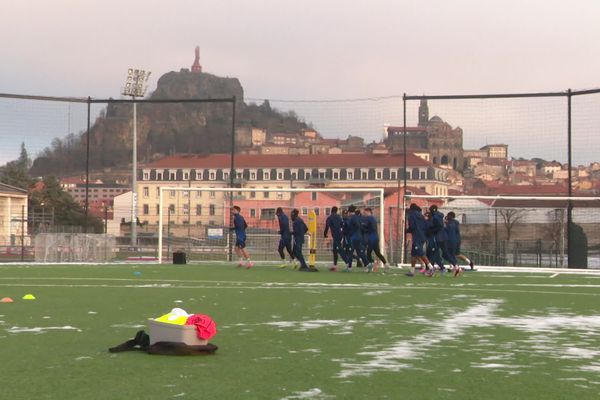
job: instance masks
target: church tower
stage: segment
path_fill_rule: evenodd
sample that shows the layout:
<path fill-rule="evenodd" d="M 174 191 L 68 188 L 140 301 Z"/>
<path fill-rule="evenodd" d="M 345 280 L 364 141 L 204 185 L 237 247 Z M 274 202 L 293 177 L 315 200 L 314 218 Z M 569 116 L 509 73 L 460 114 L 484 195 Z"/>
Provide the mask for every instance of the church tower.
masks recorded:
<path fill-rule="evenodd" d="M 199 61 L 200 55 L 200 50 L 199 46 L 196 46 L 195 51 L 195 59 L 193 64 L 191 68 L 191 71 L 195 73 L 200 73 L 202 72 L 202 68 Z"/>
<path fill-rule="evenodd" d="M 419 112 L 418 125 L 419 126 L 426 126 L 429 120 L 429 110 L 428 106 L 427 101 L 426 99 L 421 99 L 418 114 Z"/>

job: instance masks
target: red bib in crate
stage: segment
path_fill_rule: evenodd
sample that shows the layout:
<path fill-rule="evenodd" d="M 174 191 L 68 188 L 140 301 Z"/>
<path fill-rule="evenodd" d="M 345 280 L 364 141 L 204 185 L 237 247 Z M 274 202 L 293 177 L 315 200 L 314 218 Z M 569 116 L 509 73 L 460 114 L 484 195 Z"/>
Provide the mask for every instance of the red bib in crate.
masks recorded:
<path fill-rule="evenodd" d="M 215 323 L 209 316 L 201 314 L 193 314 L 188 317 L 186 321 L 185 325 L 195 325 L 198 338 L 202 340 L 208 340 L 214 336 L 217 332 L 216 325 Z"/>

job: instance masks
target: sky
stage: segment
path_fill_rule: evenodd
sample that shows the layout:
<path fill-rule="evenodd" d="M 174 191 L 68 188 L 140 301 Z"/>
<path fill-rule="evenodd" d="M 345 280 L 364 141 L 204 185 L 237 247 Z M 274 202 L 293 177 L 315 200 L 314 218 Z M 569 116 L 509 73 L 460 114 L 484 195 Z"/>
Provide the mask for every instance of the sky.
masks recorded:
<path fill-rule="evenodd" d="M 156 78 L 167 72 L 191 67 L 195 45 L 200 45 L 203 70 L 218 75 L 240 78 L 247 98 L 312 100 L 365 98 L 412 94 L 531 92 L 600 87 L 600 54 L 598 50 L 600 2 L 596 0 L 559 1 L 555 0 L 387 0 L 309 0 L 297 1 L 275 0 L 161 1 L 22 0 L 2 2 L 0 6 L 0 36 L 2 40 L 2 61 L 0 65 L 0 93 L 11 93 L 62 96 L 118 97 L 128 66 L 151 69 L 150 89 L 156 86 Z M 401 116 L 397 99 L 377 102 L 333 103 L 324 114 L 322 105 L 307 103 L 274 103 L 281 108 L 295 108 L 327 136 L 338 136 L 359 131 L 368 139 L 380 138 L 383 123 L 399 123 Z M 18 130 L 24 138 L 40 127 L 47 128 L 27 145 L 37 150 L 49 136 L 79 126 L 71 121 L 77 113 L 57 119 L 70 125 L 58 128 L 44 118 L 28 127 L 5 116 L 16 107 L 37 114 L 49 114 L 52 107 L 0 101 L 0 138 Z M 470 119 L 478 119 L 463 109 L 452 113 L 453 107 L 442 106 L 439 113 L 454 126 L 471 126 Z M 586 118 L 586 137 L 594 136 L 596 120 Z M 600 114 L 599 98 L 588 102 L 590 113 Z M 473 145 L 485 144 L 482 133 L 471 133 Z M 540 110 L 540 116 L 562 111 L 561 106 Z M 588 146 L 583 142 L 574 144 L 583 154 Z M 1 151 L 7 158 L 13 147 L 7 144 Z M 494 107 L 486 105 L 485 110 L 495 119 Z M 580 156 L 582 162 L 589 162 L 593 155 Z M 521 109 L 518 120 L 525 119 L 528 113 Z M 503 106 L 502 111 L 510 119 L 511 113 Z M 515 138 L 523 134 L 512 131 Z"/>

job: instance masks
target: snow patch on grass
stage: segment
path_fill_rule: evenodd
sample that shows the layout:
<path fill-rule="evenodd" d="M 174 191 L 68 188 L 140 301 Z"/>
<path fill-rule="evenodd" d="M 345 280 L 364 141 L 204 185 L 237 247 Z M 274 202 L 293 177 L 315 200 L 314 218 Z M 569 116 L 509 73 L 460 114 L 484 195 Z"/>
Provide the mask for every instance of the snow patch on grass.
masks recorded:
<path fill-rule="evenodd" d="M 19 327 L 15 326 L 5 330 L 9 333 L 44 333 L 51 330 L 74 330 L 81 333 L 80 329 L 72 326 L 52 327 L 35 327 L 31 328 L 25 327 Z"/>
<path fill-rule="evenodd" d="M 281 400 L 304 399 L 323 399 L 332 398 L 336 396 L 328 395 L 324 394 L 321 389 L 317 388 L 313 388 L 303 392 L 295 392 L 291 395 L 283 398 Z"/>

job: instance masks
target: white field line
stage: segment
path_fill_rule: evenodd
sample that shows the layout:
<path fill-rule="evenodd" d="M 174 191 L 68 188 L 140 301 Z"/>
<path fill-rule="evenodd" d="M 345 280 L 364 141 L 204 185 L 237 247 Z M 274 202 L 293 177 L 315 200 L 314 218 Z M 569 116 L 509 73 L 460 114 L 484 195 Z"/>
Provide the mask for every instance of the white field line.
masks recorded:
<path fill-rule="evenodd" d="M 560 276 L 560 273 L 556 273 L 552 275 L 551 274 L 550 278 L 554 278 L 558 276 L 559 274 Z"/>
<path fill-rule="evenodd" d="M 304 286 L 293 286 L 293 284 L 286 286 L 231 286 L 219 285 L 215 286 L 201 285 L 194 286 L 186 285 L 150 284 L 146 285 L 142 284 L 138 285 L 82 284 L 44 284 L 34 283 L 30 284 L 10 283 L 0 283 L 0 287 L 37 287 L 60 288 L 109 288 L 140 289 L 232 289 L 237 290 L 241 289 L 250 290 L 272 289 L 295 290 L 314 290 L 314 287 Z M 562 295 L 585 296 L 599 297 L 600 293 L 567 292 L 561 291 L 522 290 L 512 289 L 503 289 L 466 287 L 436 286 L 408 286 L 386 287 L 386 290 L 406 291 L 411 290 L 432 290 L 439 291 L 468 292 L 520 293 Z M 331 287 L 321 286 L 317 289 L 324 290 L 372 290 L 381 286 L 365 286 L 357 287 L 333 286 Z"/>

